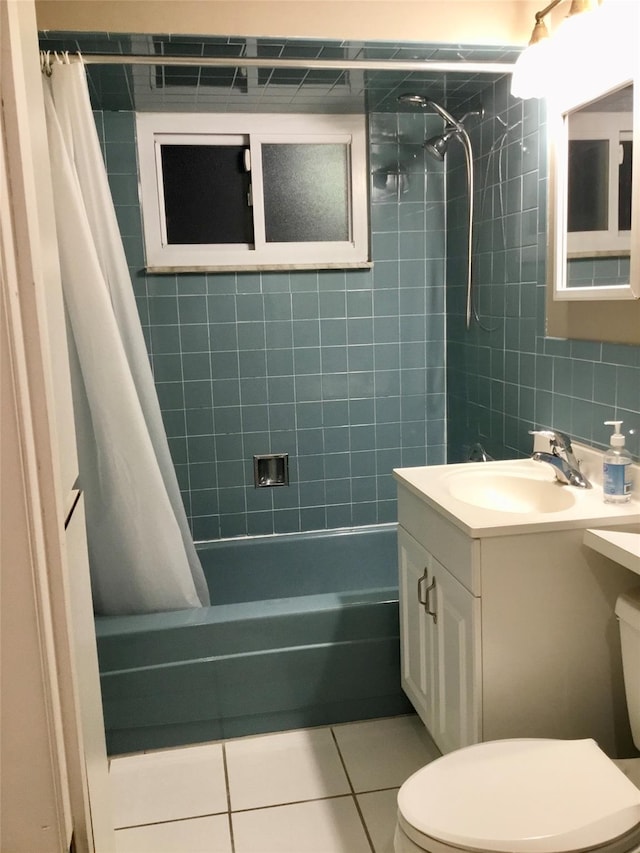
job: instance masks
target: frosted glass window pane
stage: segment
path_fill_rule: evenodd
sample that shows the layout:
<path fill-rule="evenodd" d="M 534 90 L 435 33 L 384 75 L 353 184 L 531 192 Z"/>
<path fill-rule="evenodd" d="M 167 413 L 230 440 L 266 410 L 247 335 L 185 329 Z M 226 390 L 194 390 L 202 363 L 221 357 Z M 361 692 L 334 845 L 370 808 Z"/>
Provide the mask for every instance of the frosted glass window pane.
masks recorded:
<path fill-rule="evenodd" d="M 246 146 L 162 145 L 161 150 L 167 240 L 168 244 L 253 244 L 253 222 L 248 200 L 250 178 L 244 167 L 244 152 Z"/>
<path fill-rule="evenodd" d="M 609 216 L 608 205 L 609 183 L 609 144 L 607 140 L 571 140 L 569 144 L 568 220 L 568 232 L 574 232 L 607 230 Z"/>
<path fill-rule="evenodd" d="M 349 150 L 346 144 L 269 143 L 262 145 L 262 159 L 264 190 L 265 229 L 267 242 L 300 242 L 345 241 L 350 240 L 349 215 Z"/>

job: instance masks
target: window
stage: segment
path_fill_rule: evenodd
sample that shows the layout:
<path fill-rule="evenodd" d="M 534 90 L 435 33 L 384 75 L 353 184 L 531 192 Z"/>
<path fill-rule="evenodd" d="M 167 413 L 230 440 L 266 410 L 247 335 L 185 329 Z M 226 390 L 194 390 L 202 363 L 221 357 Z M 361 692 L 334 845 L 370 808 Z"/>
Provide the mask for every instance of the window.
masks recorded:
<path fill-rule="evenodd" d="M 137 126 L 141 191 L 147 268 L 154 270 L 193 270 L 367 266 L 368 262 L 367 175 L 364 117 L 349 115 L 250 115 L 138 113 Z"/>

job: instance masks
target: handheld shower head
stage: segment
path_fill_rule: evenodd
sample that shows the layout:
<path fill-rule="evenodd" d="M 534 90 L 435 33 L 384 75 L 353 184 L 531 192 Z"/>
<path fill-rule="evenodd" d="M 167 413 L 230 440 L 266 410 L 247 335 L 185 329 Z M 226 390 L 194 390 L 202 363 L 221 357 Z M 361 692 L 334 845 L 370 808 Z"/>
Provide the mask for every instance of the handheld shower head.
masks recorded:
<path fill-rule="evenodd" d="M 429 103 L 428 99 L 423 96 L 416 93 L 402 93 L 397 98 L 398 103 L 408 104 L 425 108 Z"/>
<path fill-rule="evenodd" d="M 467 276 L 466 327 L 470 327 L 473 309 L 472 305 L 473 203 L 473 155 L 470 137 L 463 124 L 469 115 L 484 115 L 484 109 L 468 112 L 459 120 L 455 119 L 448 111 L 437 103 L 418 94 L 407 93 L 399 96 L 397 100 L 401 103 L 425 108 L 432 107 L 445 123 L 444 133 L 428 139 L 423 143 L 424 150 L 439 161 L 444 161 L 450 139 L 457 139 L 464 148 L 467 170 L 468 192 L 468 231 Z"/>
<path fill-rule="evenodd" d="M 399 103 L 422 107 L 424 109 L 431 106 L 449 126 L 456 128 L 460 128 L 462 123 L 457 120 L 444 108 L 434 101 L 422 95 L 415 93 L 404 93 L 396 97 Z"/>
<path fill-rule="evenodd" d="M 444 120 L 447 125 L 447 131 L 450 129 L 462 130 L 466 119 L 471 116 L 479 116 L 481 119 L 484 115 L 484 107 L 467 112 L 461 119 L 454 118 L 446 109 L 436 102 L 422 95 L 415 93 L 404 93 L 396 97 L 399 103 L 422 107 L 424 109 L 430 107 Z"/>

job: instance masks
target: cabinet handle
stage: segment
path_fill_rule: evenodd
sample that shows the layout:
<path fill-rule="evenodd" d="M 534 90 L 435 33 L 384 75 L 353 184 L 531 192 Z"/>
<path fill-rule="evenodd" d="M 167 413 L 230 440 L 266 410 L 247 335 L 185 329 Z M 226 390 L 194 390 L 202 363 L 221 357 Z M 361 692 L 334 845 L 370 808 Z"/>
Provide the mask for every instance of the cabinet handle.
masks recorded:
<path fill-rule="evenodd" d="M 425 595 L 423 600 L 422 593 L 422 582 L 428 582 L 428 570 L 425 566 L 423 575 L 418 581 L 417 587 L 418 603 L 426 608 L 428 601 L 428 591 Z"/>
<path fill-rule="evenodd" d="M 437 612 L 430 609 L 430 591 L 435 590 L 436 584 L 436 579 L 434 575 L 432 582 L 428 587 L 426 591 L 425 612 L 433 618 L 434 624 L 437 624 Z"/>
<path fill-rule="evenodd" d="M 427 587 L 423 594 L 422 582 L 428 582 L 428 568 L 424 567 L 424 572 L 418 581 L 417 587 L 418 601 L 424 608 L 426 613 L 432 617 L 434 621 L 434 624 L 437 623 L 437 612 L 430 610 L 430 591 L 435 590 L 436 582 L 435 575 L 431 584 Z"/>

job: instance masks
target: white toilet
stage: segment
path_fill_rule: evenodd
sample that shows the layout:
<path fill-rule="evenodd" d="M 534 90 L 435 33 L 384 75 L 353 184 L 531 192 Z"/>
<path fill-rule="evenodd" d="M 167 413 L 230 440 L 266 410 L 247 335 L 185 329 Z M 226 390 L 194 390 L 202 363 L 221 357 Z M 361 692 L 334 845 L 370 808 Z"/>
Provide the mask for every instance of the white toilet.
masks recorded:
<path fill-rule="evenodd" d="M 577 853 L 582 850 L 603 853 L 632 853 L 640 850 L 640 790 L 592 740 L 513 739 L 486 742 L 459 749 L 435 761 L 413 774 L 402 786 L 398 795 L 398 819 L 394 841 L 395 853 L 498 853 Z M 635 744 L 640 749 L 640 590 L 619 597 L 616 608 L 621 634 L 622 656 L 628 709 Z"/>

